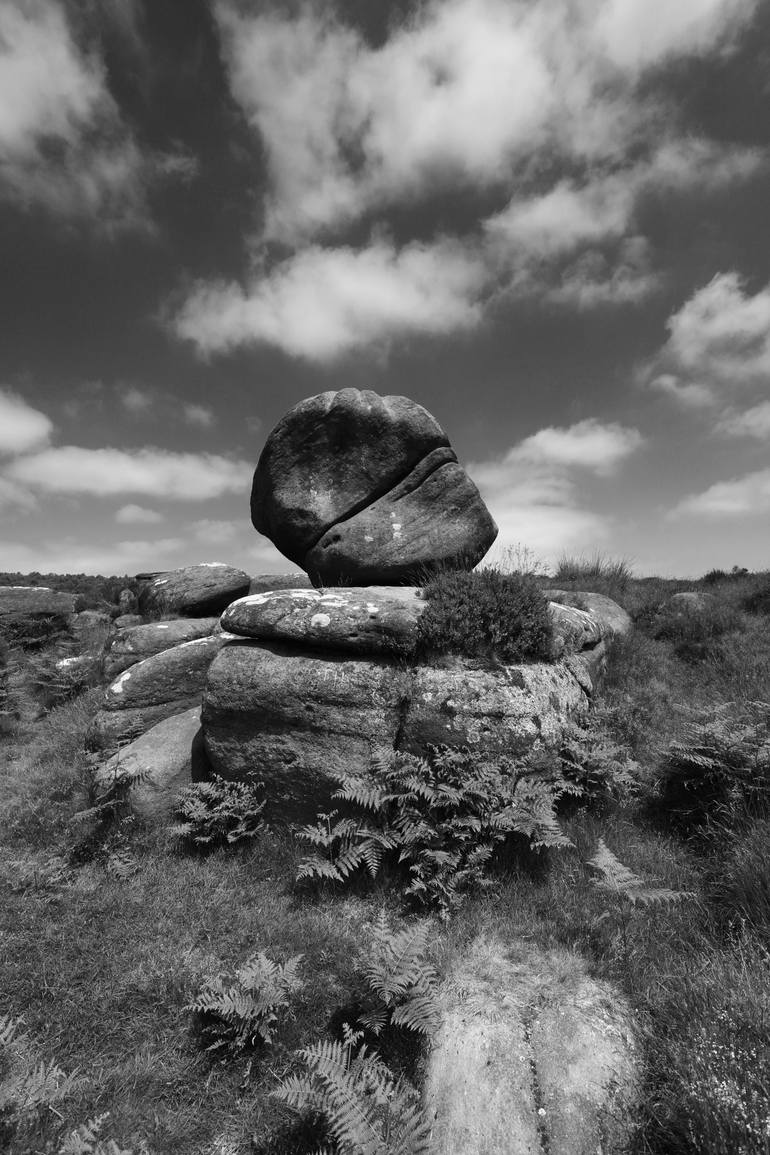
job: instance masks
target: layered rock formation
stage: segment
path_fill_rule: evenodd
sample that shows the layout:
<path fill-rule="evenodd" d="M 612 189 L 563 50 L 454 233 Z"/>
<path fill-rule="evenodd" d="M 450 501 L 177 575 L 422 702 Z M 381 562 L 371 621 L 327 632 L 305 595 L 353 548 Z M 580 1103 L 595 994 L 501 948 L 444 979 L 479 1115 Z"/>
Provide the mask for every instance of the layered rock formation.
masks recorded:
<path fill-rule="evenodd" d="M 140 590 L 139 607 L 144 616 L 170 614 L 185 617 L 204 617 L 220 614 L 233 600 L 248 593 L 251 579 L 244 571 L 219 562 L 198 564 L 154 575 L 139 575 L 147 578 L 147 584 Z"/>
<path fill-rule="evenodd" d="M 256 529 L 270 538 L 282 553 L 304 569 L 316 585 L 359 584 L 402 584 L 438 566 L 473 567 L 484 556 L 498 531 L 473 482 L 458 463 L 444 431 L 423 407 L 402 396 L 380 396 L 370 391 L 347 389 L 306 399 L 289 411 L 269 436 L 256 469 L 251 498 L 252 521 Z"/>

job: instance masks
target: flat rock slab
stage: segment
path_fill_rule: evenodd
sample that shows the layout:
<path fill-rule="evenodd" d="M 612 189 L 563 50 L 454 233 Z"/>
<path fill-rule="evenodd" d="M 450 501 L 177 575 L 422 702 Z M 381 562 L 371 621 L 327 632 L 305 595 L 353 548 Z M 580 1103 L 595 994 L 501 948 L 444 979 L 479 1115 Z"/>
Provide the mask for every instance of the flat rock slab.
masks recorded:
<path fill-rule="evenodd" d="M 368 654 L 412 654 L 416 646 L 418 622 L 426 604 L 420 597 L 417 587 L 377 587 L 340 587 L 333 590 L 291 589 L 253 594 L 232 603 L 222 616 L 222 626 L 226 631 L 242 636 L 265 640 L 279 640 L 308 647 Z"/>
<path fill-rule="evenodd" d="M 638 1096 L 638 1070 L 630 1012 L 618 990 L 588 977 L 583 960 L 567 951 L 539 951 L 529 943 L 503 943 L 491 938 L 479 938 L 455 966 L 440 990 L 441 1024 L 428 1060 L 423 1103 L 433 1119 L 433 1145 L 443 1155 L 616 1155 L 628 1149 L 630 1110 Z"/>
<path fill-rule="evenodd" d="M 542 589 L 543 595 L 550 601 L 559 602 L 566 606 L 572 606 L 589 612 L 604 632 L 604 636 L 624 635 L 630 631 L 632 624 L 629 614 L 614 600 L 604 595 L 580 591 L 569 591 L 552 588 Z"/>
<path fill-rule="evenodd" d="M 160 722 L 191 709 L 200 709 L 201 692 L 152 705 L 115 710 L 102 709 L 96 713 L 91 722 L 86 737 L 86 745 L 88 749 L 99 753 L 102 758 L 107 758 L 143 735 Z"/>
<path fill-rule="evenodd" d="M 179 791 L 192 782 L 192 770 L 196 741 L 200 731 L 200 706 L 195 706 L 182 713 L 176 714 L 156 724 L 97 769 L 94 782 L 102 794 L 115 780 L 116 776 L 127 776 L 132 779 L 128 796 L 130 807 L 136 815 L 146 821 L 164 820 L 174 812 Z"/>
<path fill-rule="evenodd" d="M 227 644 L 210 666 L 202 713 L 205 746 L 213 771 L 228 779 L 243 779 L 252 773 L 264 782 L 269 812 L 280 821 L 312 820 L 319 810 L 332 808 L 331 793 L 339 787 L 334 773 L 367 773 L 372 751 L 381 745 L 392 749 L 397 735 L 406 676 L 399 666 L 384 659 L 359 660 L 297 652 L 282 644 L 244 641 Z"/>
<path fill-rule="evenodd" d="M 112 639 L 105 656 L 105 674 L 108 679 L 112 679 L 133 665 L 149 657 L 186 642 L 220 633 L 219 619 L 215 617 L 201 618 L 187 618 L 135 625 L 122 631 Z"/>
<path fill-rule="evenodd" d="M 230 602 L 248 593 L 251 580 L 250 576 L 243 571 L 222 563 L 202 563 L 155 575 L 139 593 L 139 606 L 143 615 L 162 614 L 173 614 L 189 617 L 203 617 L 221 614 Z"/>

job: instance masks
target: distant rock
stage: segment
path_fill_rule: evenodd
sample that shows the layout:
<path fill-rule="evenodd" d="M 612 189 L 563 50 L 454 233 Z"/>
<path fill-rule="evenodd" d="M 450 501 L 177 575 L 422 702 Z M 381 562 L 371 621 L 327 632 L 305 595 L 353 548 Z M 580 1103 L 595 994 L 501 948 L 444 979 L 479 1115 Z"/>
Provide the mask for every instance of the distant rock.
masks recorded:
<path fill-rule="evenodd" d="M 673 613 L 688 616 L 700 613 L 713 607 L 716 599 L 711 594 L 701 591 L 682 591 L 671 596 L 665 604 Z"/>
<path fill-rule="evenodd" d="M 306 399 L 288 412 L 268 438 L 255 472 L 251 504 L 254 528 L 268 536 L 288 558 L 304 568 L 316 585 L 401 584 L 438 565 L 470 568 L 482 558 L 498 532 L 478 492 L 460 466 L 443 430 L 424 408 L 407 398 L 345 388 Z"/>
<path fill-rule="evenodd" d="M 120 673 L 144 659 L 189 641 L 221 633 L 218 617 L 188 618 L 134 625 L 129 629 L 122 630 L 111 640 L 105 656 L 104 670 L 106 678 L 113 679 Z"/>
<path fill-rule="evenodd" d="M 130 786 L 128 798 L 132 811 L 145 821 L 166 820 L 174 812 L 179 791 L 193 780 L 193 765 L 197 739 L 200 732 L 200 706 L 195 706 L 184 712 L 176 714 L 157 723 L 98 768 L 95 775 L 96 786 L 102 794 L 114 782 L 116 775 L 127 775 L 136 780 Z"/>
<path fill-rule="evenodd" d="M 139 606 L 144 617 L 159 614 L 173 614 L 189 617 L 203 617 L 220 614 L 230 602 L 248 593 L 251 579 L 245 572 L 223 563 L 202 563 L 157 575 L 140 591 Z"/>
<path fill-rule="evenodd" d="M 227 632 L 246 637 L 295 643 L 315 649 L 370 654 L 412 654 L 416 646 L 418 620 L 426 605 L 415 587 L 339 587 L 333 590 L 297 589 L 278 590 L 249 595 L 232 603 L 222 615 L 222 626 Z"/>
<path fill-rule="evenodd" d="M 131 590 L 127 588 L 120 592 L 118 604 L 121 615 L 136 614 L 138 607 L 138 600 L 136 594 Z"/>
<path fill-rule="evenodd" d="M 543 596 L 548 600 L 588 611 L 608 637 L 615 635 L 623 635 L 630 631 L 632 624 L 629 614 L 616 602 L 607 596 L 595 593 L 580 591 L 568 591 L 552 588 L 542 589 Z"/>

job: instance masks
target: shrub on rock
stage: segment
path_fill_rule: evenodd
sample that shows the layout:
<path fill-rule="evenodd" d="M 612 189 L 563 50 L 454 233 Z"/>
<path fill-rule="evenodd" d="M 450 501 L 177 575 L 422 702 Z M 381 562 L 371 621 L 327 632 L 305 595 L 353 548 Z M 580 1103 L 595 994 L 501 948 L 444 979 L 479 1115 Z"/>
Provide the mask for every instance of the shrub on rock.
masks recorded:
<path fill-rule="evenodd" d="M 553 653 L 553 630 L 547 602 L 534 579 L 526 575 L 506 574 L 491 569 L 474 572 L 445 572 L 428 582 L 422 591 L 428 605 L 419 620 L 419 651 L 426 655 L 448 653 L 509 663 L 525 661 L 550 661 Z"/>

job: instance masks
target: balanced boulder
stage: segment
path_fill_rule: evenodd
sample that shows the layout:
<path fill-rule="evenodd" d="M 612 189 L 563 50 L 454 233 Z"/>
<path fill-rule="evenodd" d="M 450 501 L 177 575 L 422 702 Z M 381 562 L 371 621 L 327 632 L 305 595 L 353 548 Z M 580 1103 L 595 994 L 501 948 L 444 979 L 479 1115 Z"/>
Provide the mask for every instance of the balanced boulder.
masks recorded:
<path fill-rule="evenodd" d="M 172 614 L 189 617 L 203 617 L 220 614 L 230 602 L 249 593 L 250 577 L 245 572 L 225 564 L 226 563 L 203 563 L 155 575 L 142 590 L 139 596 L 139 608 L 146 617 L 155 614 Z"/>
<path fill-rule="evenodd" d="M 258 531 L 267 535 L 282 552 L 307 572 L 314 584 L 401 584 L 440 565 L 471 568 L 484 556 L 498 531 L 476 488 L 460 466 L 443 430 L 425 409 L 408 398 L 346 388 L 307 399 L 289 411 L 268 438 L 255 472 L 251 502 L 252 520 Z"/>

